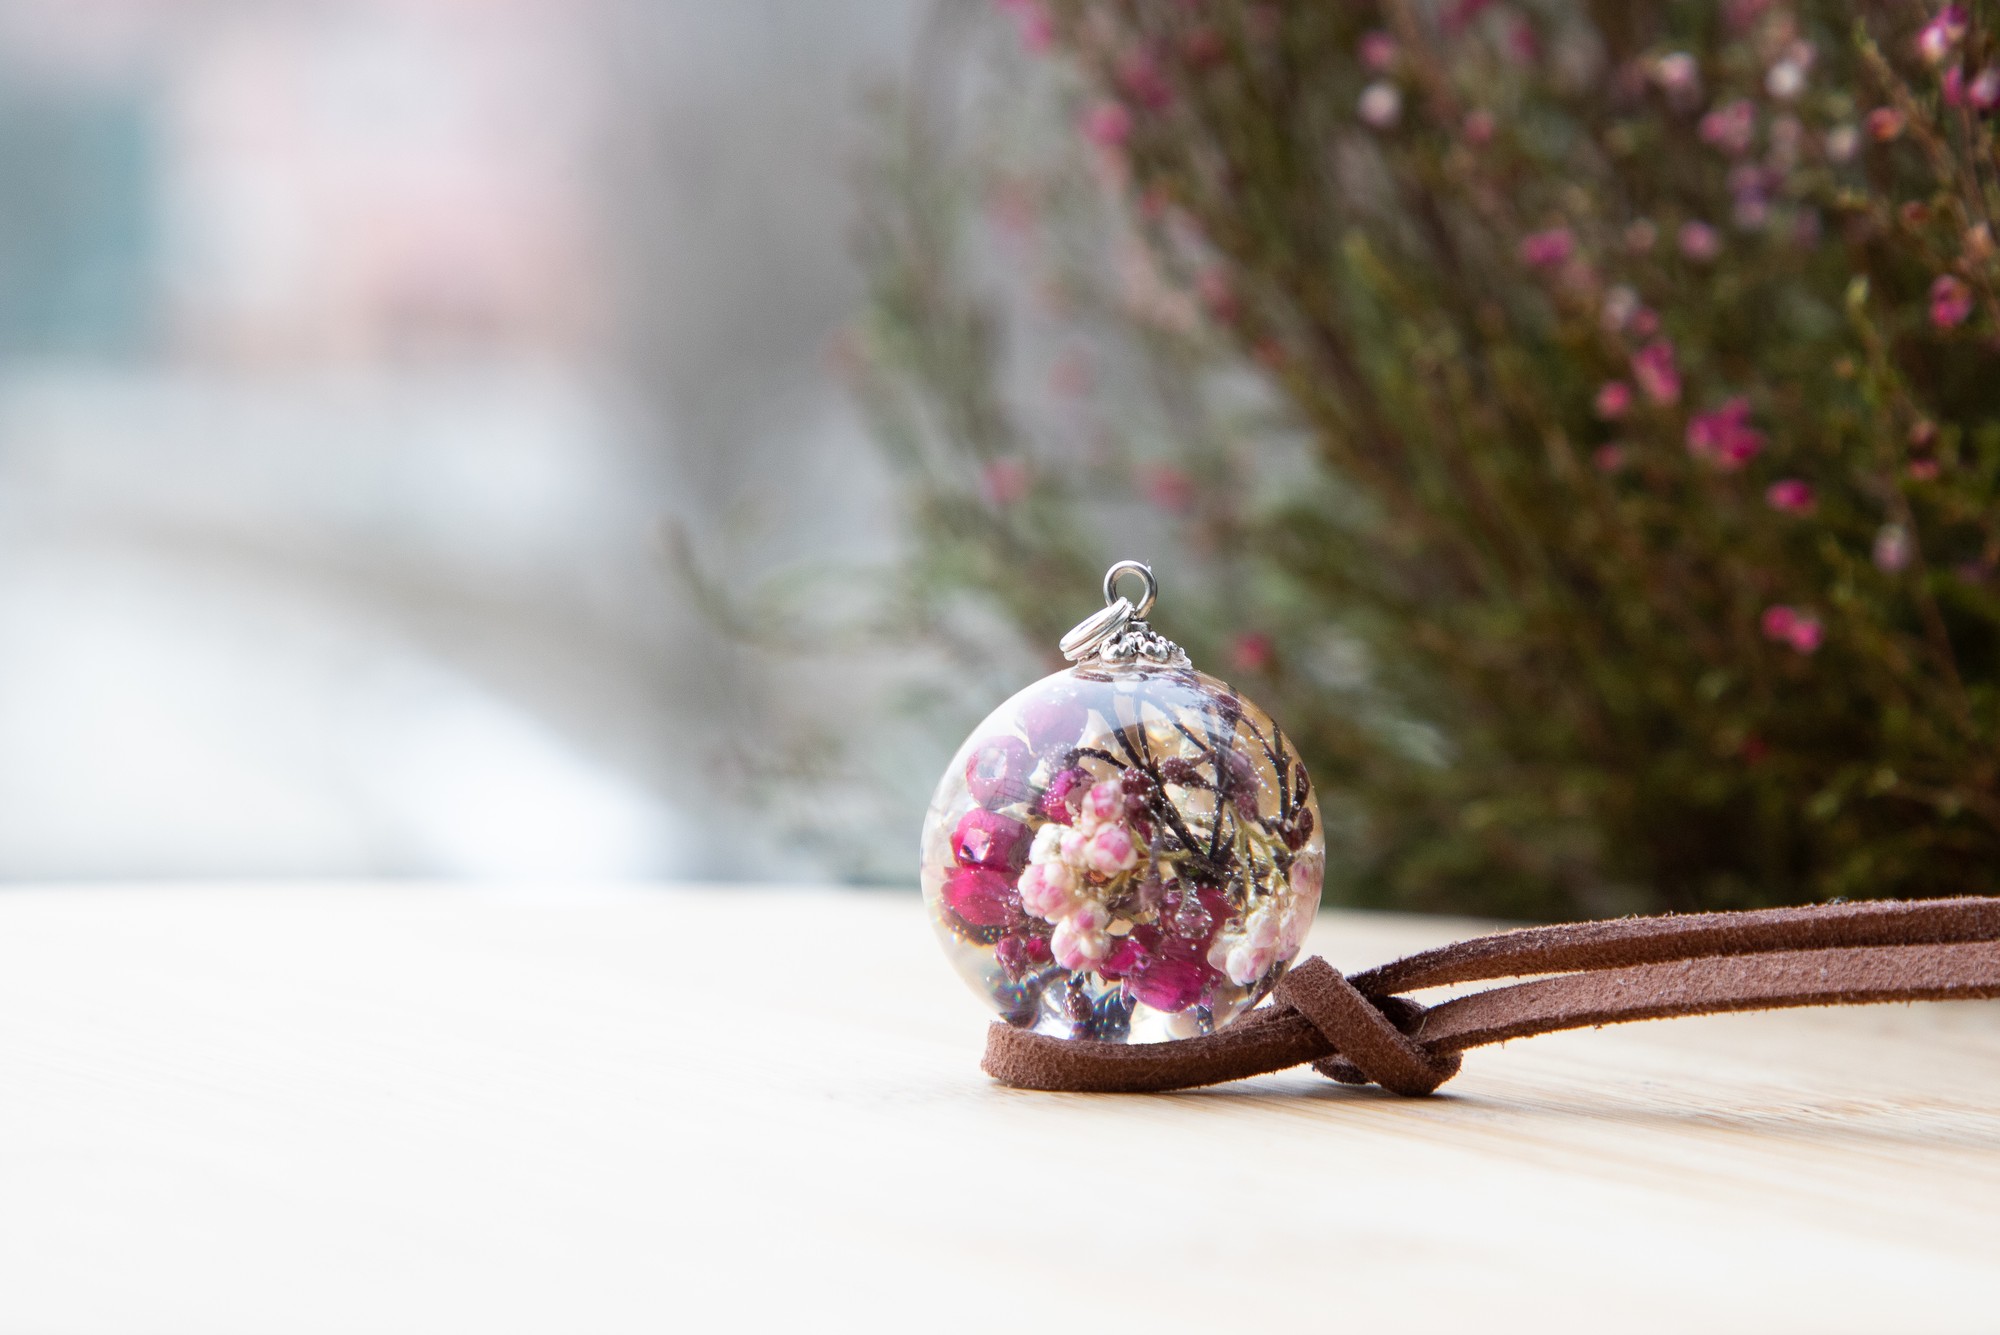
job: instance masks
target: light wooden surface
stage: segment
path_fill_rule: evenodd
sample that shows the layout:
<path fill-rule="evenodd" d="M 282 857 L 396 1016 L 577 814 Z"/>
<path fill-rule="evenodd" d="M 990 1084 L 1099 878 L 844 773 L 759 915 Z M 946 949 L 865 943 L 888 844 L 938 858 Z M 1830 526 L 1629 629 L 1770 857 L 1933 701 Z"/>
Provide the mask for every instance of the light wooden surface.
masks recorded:
<path fill-rule="evenodd" d="M 915 898 L 841 891 L 275 887 L 0 890 L 0 1332 L 919 1330 L 2000 1330 L 2000 1008 L 1979 1004 L 1724 1017 L 1555 1036 L 1475 1053 L 1444 1096 L 1412 1102 L 1292 1073 L 1211 1091 L 1156 1097 L 1041 1096 L 996 1088 L 976 1070 L 986 1015 L 941 962 Z M 1473 924 L 1326 914 L 1313 947 L 1354 968 L 1474 930 Z"/>

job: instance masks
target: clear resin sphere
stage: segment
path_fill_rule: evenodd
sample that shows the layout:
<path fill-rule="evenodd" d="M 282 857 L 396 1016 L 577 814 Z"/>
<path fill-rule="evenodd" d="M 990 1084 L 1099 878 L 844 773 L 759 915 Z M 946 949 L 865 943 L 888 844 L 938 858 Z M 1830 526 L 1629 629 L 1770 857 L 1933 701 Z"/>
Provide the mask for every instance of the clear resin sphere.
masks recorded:
<path fill-rule="evenodd" d="M 1000 706 L 962 746 L 935 793 L 922 835 L 922 887 L 934 924 L 959 974 L 1010 1023 L 1065 1037 L 1143 1043 L 1213 1032 L 1266 995 L 1295 956 L 1318 908 L 1324 862 L 1317 804 L 1303 765 L 1270 718 L 1219 680 L 1183 667 L 1093 661 L 1038 681 Z"/>

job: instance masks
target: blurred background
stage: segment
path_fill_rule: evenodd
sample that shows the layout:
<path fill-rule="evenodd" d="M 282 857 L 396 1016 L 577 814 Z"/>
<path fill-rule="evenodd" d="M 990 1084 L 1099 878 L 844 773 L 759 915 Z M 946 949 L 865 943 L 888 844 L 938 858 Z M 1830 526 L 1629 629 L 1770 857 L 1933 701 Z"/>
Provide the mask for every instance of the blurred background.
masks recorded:
<path fill-rule="evenodd" d="M 861 292 L 850 254 L 851 170 L 867 86 L 907 60 L 919 8 L 902 0 L 5 0 L 0 3 L 0 879 L 248 876 L 763 877 L 868 871 L 770 833 L 737 757 L 799 716 L 835 708 L 868 677 L 775 664 L 716 631 L 674 572 L 675 532 L 729 579 L 747 583 L 803 553 L 866 558 L 889 542 L 887 485 L 827 350 Z"/>

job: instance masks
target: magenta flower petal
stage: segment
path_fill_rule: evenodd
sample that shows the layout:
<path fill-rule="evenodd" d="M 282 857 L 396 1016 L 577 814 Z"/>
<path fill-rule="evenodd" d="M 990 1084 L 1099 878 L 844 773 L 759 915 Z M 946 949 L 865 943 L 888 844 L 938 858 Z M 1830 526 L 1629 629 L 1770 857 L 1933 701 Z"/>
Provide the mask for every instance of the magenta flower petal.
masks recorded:
<path fill-rule="evenodd" d="M 950 839 L 956 861 L 963 867 L 1015 872 L 1025 864 L 1027 852 L 1032 836 L 1029 827 L 1022 822 L 984 810 L 975 810 L 964 814 Z"/>
<path fill-rule="evenodd" d="M 1021 917 L 1019 895 L 1006 874 L 983 868 L 960 867 L 948 874 L 943 885 L 942 898 L 951 911 L 968 924 L 979 927 L 1003 926 Z"/>

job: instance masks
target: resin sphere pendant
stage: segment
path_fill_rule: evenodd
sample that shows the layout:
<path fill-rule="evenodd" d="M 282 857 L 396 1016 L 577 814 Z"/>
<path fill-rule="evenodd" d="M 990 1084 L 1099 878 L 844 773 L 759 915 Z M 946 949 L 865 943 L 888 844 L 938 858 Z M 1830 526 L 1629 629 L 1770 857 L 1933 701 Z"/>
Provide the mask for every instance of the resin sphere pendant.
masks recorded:
<path fill-rule="evenodd" d="M 1224 683 L 1194 670 L 1184 652 L 1145 624 L 1157 588 L 1148 567 L 1122 561 L 1105 576 L 1106 607 L 1065 635 L 1061 649 L 1076 665 L 1029 686 L 996 709 L 961 747 L 935 792 L 922 835 L 922 892 L 955 969 L 1010 1023 L 1058 1036 L 1145 1043 L 1213 1032 L 1266 996 L 1295 956 L 1318 908 L 1324 860 L 1317 803 L 1303 764 L 1272 720 Z M 1117 580 L 1130 573 L 1146 585 L 1137 606 L 1116 593 Z"/>

